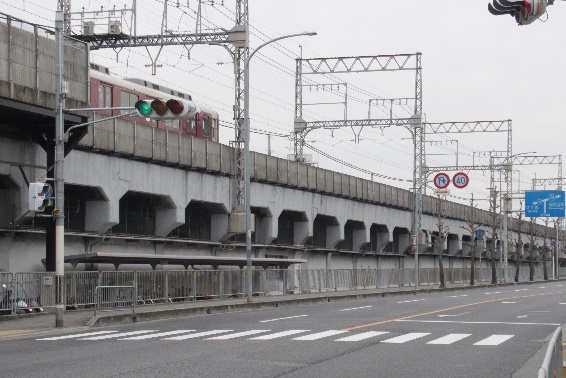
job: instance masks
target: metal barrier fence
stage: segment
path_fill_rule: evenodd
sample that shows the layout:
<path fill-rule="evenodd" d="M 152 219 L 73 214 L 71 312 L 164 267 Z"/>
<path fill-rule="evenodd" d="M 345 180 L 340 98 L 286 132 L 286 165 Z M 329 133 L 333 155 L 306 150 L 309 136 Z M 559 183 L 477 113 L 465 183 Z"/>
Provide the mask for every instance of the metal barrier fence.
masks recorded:
<path fill-rule="evenodd" d="M 197 300 L 243 297 L 245 292 L 245 270 L 172 270 L 168 271 L 116 271 L 94 272 L 66 272 L 65 277 L 66 310 L 97 308 L 100 298 L 96 296 L 97 287 L 135 287 L 135 304 L 139 305 Z M 398 287 L 410 287 L 415 285 L 415 268 L 397 269 L 281 269 L 254 269 L 252 276 L 252 285 L 253 295 L 276 295 Z M 0 314 L 14 313 L 20 310 L 19 306 L 25 303 L 49 308 L 55 306 L 55 296 L 54 273 L 0 273 Z M 448 285 L 469 283 L 471 274 L 470 269 L 458 268 L 454 269 L 444 268 L 445 281 Z M 420 286 L 440 285 L 440 269 L 424 268 L 419 271 Z M 491 268 L 474 269 L 475 285 L 491 282 Z M 529 267 L 520 268 L 519 280 L 524 282 L 529 280 Z M 514 282 L 515 267 L 508 267 L 509 282 Z M 539 279 L 543 278 L 542 268 L 536 268 L 534 278 Z M 501 271 L 497 270 L 497 280 L 501 281 Z M 562 268 L 561 276 L 566 275 L 566 268 Z"/>
<path fill-rule="evenodd" d="M 538 378 L 564 378 L 563 357 L 563 351 L 562 328 L 558 327 L 554 333 L 547 349 L 543 363 L 538 372 Z"/>
<path fill-rule="evenodd" d="M 135 313 L 136 295 L 136 288 L 133 284 L 132 286 L 96 286 L 94 297 L 96 305 L 94 313 L 96 317 L 97 312 L 105 310 L 123 310 L 130 309 L 132 310 L 132 314 Z"/>

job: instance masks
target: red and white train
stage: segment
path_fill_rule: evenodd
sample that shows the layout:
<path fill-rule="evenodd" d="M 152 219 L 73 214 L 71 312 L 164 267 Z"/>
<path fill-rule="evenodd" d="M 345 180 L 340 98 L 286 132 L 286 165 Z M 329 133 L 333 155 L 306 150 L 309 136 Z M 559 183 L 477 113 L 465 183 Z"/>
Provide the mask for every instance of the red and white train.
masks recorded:
<path fill-rule="evenodd" d="M 133 107 L 138 100 L 153 99 L 181 99 L 194 101 L 191 95 L 140 79 L 121 79 L 110 75 L 108 69 L 102 66 L 91 63 L 90 76 L 90 88 L 91 106 L 97 108 Z M 206 106 L 196 103 L 198 111 L 195 117 L 190 120 L 184 119 L 157 121 L 136 116 L 124 116 L 124 119 L 147 125 L 181 133 L 199 138 L 219 142 L 219 119 L 218 112 Z M 114 116 L 126 112 L 122 110 L 107 110 L 99 112 L 109 116 Z"/>

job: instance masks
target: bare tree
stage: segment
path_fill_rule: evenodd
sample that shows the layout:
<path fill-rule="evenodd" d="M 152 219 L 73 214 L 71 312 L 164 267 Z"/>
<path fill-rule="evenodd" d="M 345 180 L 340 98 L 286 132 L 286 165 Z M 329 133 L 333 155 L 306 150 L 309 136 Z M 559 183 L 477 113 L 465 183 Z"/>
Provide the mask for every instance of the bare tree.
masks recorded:
<path fill-rule="evenodd" d="M 490 257 L 492 278 L 491 283 L 493 284 L 497 284 L 496 254 L 496 246 L 497 236 L 499 232 L 499 223 L 497 211 L 497 191 L 495 188 L 491 194 L 492 198 L 490 205 L 490 210 L 492 217 L 491 232 L 490 239 L 488 243 L 491 255 Z"/>
<path fill-rule="evenodd" d="M 470 246 L 471 250 L 470 259 L 471 257 L 470 272 L 470 285 L 473 286 L 475 285 L 475 254 L 477 246 L 477 239 L 475 235 L 476 231 L 478 227 L 477 223 L 475 222 L 476 218 L 476 211 L 477 209 L 474 205 L 473 193 L 470 201 L 470 205 L 466 222 L 467 226 L 461 226 L 461 228 L 469 232 L 471 236 L 472 240 L 468 242 L 462 242 Z M 480 275 L 481 273 L 481 266 L 480 268 Z"/>
<path fill-rule="evenodd" d="M 534 261 L 535 241 L 534 228 L 535 224 L 534 222 L 534 218 L 531 218 L 529 222 L 528 232 L 529 248 L 529 281 L 534 281 Z"/>
<path fill-rule="evenodd" d="M 514 277 L 515 282 L 519 282 L 519 276 L 521 264 L 522 257 L 522 253 L 519 252 L 521 252 L 523 248 L 523 244 L 521 236 L 522 226 L 524 222 L 522 218 L 522 214 L 523 213 L 519 212 L 518 225 L 518 236 L 517 240 L 515 244 L 515 279 Z M 520 208 L 522 208 L 522 200 L 520 203 Z"/>
<path fill-rule="evenodd" d="M 544 220 L 545 228 L 544 226 L 543 237 L 543 245 L 539 247 L 539 252 L 541 253 L 543 261 L 543 270 L 544 280 L 548 280 L 547 258 L 547 254 L 550 250 L 549 246 L 548 245 L 550 228 L 549 230 L 548 225 L 550 221 L 547 217 Z"/>
<path fill-rule="evenodd" d="M 440 287 L 445 289 L 446 285 L 443 267 L 443 256 L 444 244 L 447 238 L 449 228 L 445 225 L 444 220 L 446 213 L 444 202 L 441 198 L 441 196 L 437 196 L 436 212 L 437 222 L 437 230 L 434 234 L 432 233 L 434 239 L 432 244 L 434 248 L 438 254 L 439 268 L 440 278 Z"/>

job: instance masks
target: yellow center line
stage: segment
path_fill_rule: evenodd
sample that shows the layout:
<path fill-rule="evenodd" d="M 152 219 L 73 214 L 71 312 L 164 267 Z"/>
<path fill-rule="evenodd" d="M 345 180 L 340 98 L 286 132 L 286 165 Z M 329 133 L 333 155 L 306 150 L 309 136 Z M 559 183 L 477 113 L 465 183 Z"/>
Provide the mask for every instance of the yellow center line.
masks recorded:
<path fill-rule="evenodd" d="M 0 331 L 0 336 L 5 336 L 21 334 L 27 333 L 34 332 L 33 330 L 10 330 L 6 331 Z"/>
<path fill-rule="evenodd" d="M 342 329 L 342 331 L 350 331 L 363 328 L 379 325 L 390 323 L 402 320 L 410 319 L 439 313 L 472 306 L 489 303 L 501 301 L 539 296 L 562 294 L 566 293 L 566 291 L 558 291 L 560 292 L 545 293 L 533 294 L 506 298 L 494 299 L 466 304 L 438 310 L 417 314 L 377 322 L 356 326 L 351 327 Z"/>

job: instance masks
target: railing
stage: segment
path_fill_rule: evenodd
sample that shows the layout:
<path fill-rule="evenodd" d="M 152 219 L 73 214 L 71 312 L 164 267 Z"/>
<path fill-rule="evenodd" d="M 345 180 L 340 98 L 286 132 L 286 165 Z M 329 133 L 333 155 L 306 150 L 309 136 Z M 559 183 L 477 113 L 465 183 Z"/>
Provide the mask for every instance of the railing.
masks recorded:
<path fill-rule="evenodd" d="M 94 313 L 95 317 L 98 312 L 112 310 L 124 310 L 131 309 L 132 313 L 135 313 L 136 297 L 136 286 L 96 286 L 94 297 L 96 305 Z"/>
<path fill-rule="evenodd" d="M 563 357 L 563 351 L 562 328 L 558 327 L 554 333 L 549 345 L 542 365 L 538 371 L 538 378 L 564 378 Z"/>
<path fill-rule="evenodd" d="M 165 271 L 135 271 L 65 272 L 65 301 L 67 310 L 73 310 L 111 307 L 111 303 L 123 305 L 124 288 L 135 288 L 135 294 L 127 295 L 127 303 L 134 302 L 138 305 L 211 299 L 221 299 L 243 297 L 245 292 L 245 270 L 169 270 Z M 395 269 L 257 269 L 252 271 L 253 295 L 278 295 L 387 288 L 394 287 L 414 287 L 415 272 L 413 268 Z M 36 303 L 46 308 L 55 307 L 54 273 L 42 273 L 0 273 L 0 313 L 14 313 L 17 309 L 16 303 L 19 299 L 29 303 Z M 460 268 L 444 268 L 446 285 L 470 283 L 471 273 L 470 269 Z M 424 268 L 420 270 L 420 286 L 425 287 L 440 284 L 440 273 L 438 268 Z M 476 268 L 474 272 L 475 285 L 491 283 L 491 268 Z M 519 282 L 527 282 L 529 278 L 529 268 L 525 267 L 520 269 Z M 542 268 L 536 268 L 534 278 L 538 280 L 543 278 Z M 114 294 L 103 293 L 100 288 L 116 288 Z M 510 283 L 514 281 L 515 268 L 509 268 Z M 500 283 L 501 272 L 497 270 L 497 279 Z M 566 268 L 562 268 L 561 276 L 566 275 Z"/>

